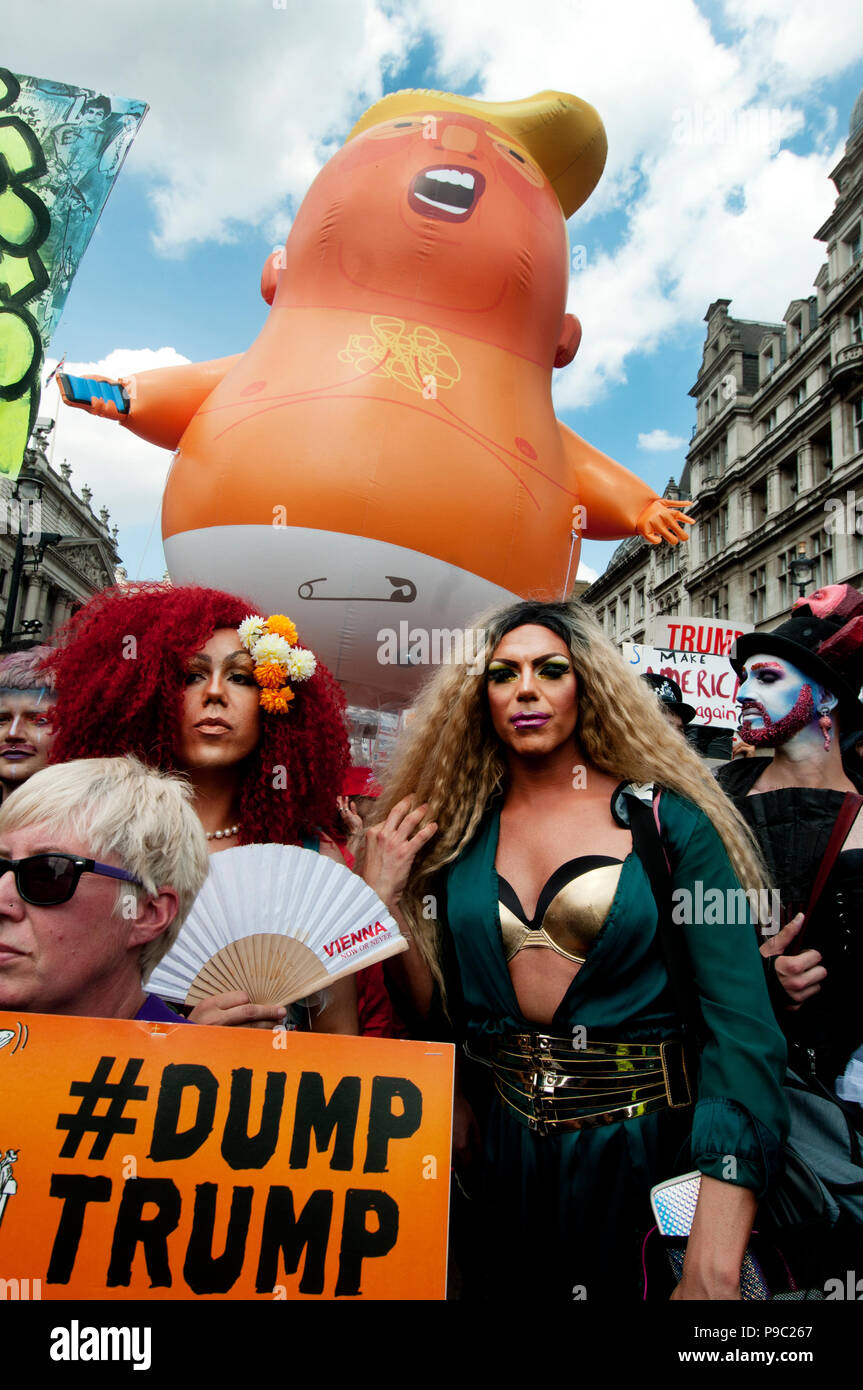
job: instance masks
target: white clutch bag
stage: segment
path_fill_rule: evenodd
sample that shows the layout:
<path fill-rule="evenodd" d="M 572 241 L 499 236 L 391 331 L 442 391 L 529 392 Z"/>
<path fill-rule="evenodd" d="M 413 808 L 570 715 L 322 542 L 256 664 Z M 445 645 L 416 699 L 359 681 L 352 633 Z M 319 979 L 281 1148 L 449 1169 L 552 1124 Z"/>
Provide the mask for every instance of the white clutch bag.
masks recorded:
<path fill-rule="evenodd" d="M 338 979 L 407 949 L 407 942 L 373 890 L 346 867 L 315 852 L 294 846 L 268 844 L 237 847 L 212 855 L 208 877 L 173 946 L 148 976 L 144 987 L 167 1000 L 194 1005 L 204 998 L 232 990 L 244 990 L 253 1004 L 286 1005 L 327 987 Z"/>

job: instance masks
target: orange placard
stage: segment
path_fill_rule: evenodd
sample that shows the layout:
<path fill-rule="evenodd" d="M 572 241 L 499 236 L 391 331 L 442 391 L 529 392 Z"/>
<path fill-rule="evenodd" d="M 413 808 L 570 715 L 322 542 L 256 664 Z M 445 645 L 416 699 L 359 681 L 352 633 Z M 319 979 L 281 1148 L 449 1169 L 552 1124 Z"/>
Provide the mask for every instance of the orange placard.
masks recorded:
<path fill-rule="evenodd" d="M 424 1299 L 445 1297 L 454 1049 L 450 1045 L 301 1033 L 0 1013 L 0 1292 L 5 1298 L 80 1299 Z"/>

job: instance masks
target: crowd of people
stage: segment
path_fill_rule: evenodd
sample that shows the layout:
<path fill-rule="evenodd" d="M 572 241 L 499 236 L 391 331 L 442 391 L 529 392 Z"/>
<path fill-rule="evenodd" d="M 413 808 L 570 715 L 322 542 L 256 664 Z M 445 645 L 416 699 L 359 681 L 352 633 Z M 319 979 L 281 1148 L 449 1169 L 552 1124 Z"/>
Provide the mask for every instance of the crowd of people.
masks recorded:
<path fill-rule="evenodd" d="M 644 1248 L 653 1186 L 693 1167 L 702 1175 L 680 1280 L 654 1278 L 651 1296 L 735 1300 L 758 1206 L 780 1174 L 788 1124 L 785 1064 L 841 1099 L 863 1129 L 863 1026 L 854 996 L 861 958 L 863 826 L 854 732 L 863 729 L 863 596 L 844 584 L 817 592 L 776 631 L 739 638 L 731 659 L 740 680 L 741 740 L 762 757 L 735 758 L 715 776 L 685 735 L 694 713 L 670 678 L 636 679 L 582 604 L 523 602 L 477 619 L 485 640 L 482 662 L 443 664 L 430 675 L 386 769 L 351 768 L 341 689 L 283 614 L 261 619 L 245 599 L 211 590 L 139 583 L 101 592 L 72 618 L 53 644 L 0 659 L 0 1009 L 220 1026 L 298 1026 L 311 1031 L 443 1039 L 459 1044 L 453 1127 L 452 1283 L 464 1298 L 493 1299 L 527 1278 L 552 1299 L 636 1300 L 644 1297 Z M 384 902 L 409 944 L 401 956 L 344 978 L 298 1011 L 223 992 L 182 1013 L 146 989 L 147 975 L 173 944 L 207 876 L 210 855 L 250 843 L 296 844 L 350 866 Z M 778 889 L 782 921 L 716 922 L 694 908 L 671 919 L 671 904 Z M 686 1026 L 666 943 L 669 920 L 680 925 L 700 1037 Z"/>

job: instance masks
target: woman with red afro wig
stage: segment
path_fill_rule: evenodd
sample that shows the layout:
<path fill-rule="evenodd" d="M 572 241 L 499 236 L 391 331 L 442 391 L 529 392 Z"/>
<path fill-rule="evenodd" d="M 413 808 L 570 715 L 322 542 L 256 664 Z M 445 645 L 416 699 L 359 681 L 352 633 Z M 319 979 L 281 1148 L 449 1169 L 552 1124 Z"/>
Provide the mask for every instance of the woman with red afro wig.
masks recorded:
<path fill-rule="evenodd" d="M 258 610 L 248 601 L 212 589 L 137 583 L 100 592 L 68 622 L 57 638 L 58 649 L 49 664 L 55 675 L 57 695 L 52 763 L 84 758 L 133 754 L 154 767 L 187 773 L 195 788 L 196 809 L 206 822 L 207 800 L 214 800 L 213 769 L 184 766 L 182 733 L 184 699 L 190 681 L 190 663 L 219 629 L 236 630 L 244 619 Z M 349 760 L 342 690 L 320 662 L 313 677 L 296 687 L 296 696 L 285 714 L 260 713 L 260 737 L 252 753 L 228 770 L 235 790 L 229 815 L 239 828 L 229 843 L 300 843 L 305 835 L 339 832 L 337 799 Z M 258 693 L 246 658 L 251 687 Z M 212 829 L 229 828 L 227 819 Z"/>
<path fill-rule="evenodd" d="M 184 773 L 192 783 L 194 807 L 206 831 L 211 853 L 236 845 L 271 842 L 297 844 L 322 836 L 321 852 L 343 862 L 330 837 L 339 833 L 337 799 L 349 760 L 343 696 L 333 677 L 319 662 L 310 678 L 292 680 L 280 700 L 258 687 L 253 660 L 236 629 L 257 610 L 247 600 L 206 588 L 145 583 L 107 589 L 97 595 L 62 628 L 48 666 L 56 678 L 55 738 L 50 761 L 133 754 L 152 767 Z M 283 1017 L 285 1011 L 238 1002 L 236 996 L 224 995 L 198 1006 L 193 1015 L 197 1022 L 242 1023 Z M 354 981 L 349 978 L 332 985 L 317 1025 L 325 1031 L 357 1032 Z M 288 620 L 283 620 L 291 645 L 301 647 Z M 280 712 L 268 712 L 266 704 L 281 706 Z"/>

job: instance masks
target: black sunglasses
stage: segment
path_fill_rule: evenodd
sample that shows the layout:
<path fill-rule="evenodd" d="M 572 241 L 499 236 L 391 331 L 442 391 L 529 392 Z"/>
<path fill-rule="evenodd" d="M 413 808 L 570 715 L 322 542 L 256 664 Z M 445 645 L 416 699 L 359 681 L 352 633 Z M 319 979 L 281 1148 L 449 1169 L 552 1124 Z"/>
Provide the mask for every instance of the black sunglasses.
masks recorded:
<path fill-rule="evenodd" d="M 60 905 L 70 900 L 76 891 L 82 873 L 89 872 L 129 882 L 144 887 L 141 881 L 127 871 L 86 858 L 63 853 L 43 853 L 16 860 L 0 858 L 0 879 L 8 872 L 13 872 L 18 893 L 22 900 L 30 905 L 43 906 Z"/>

